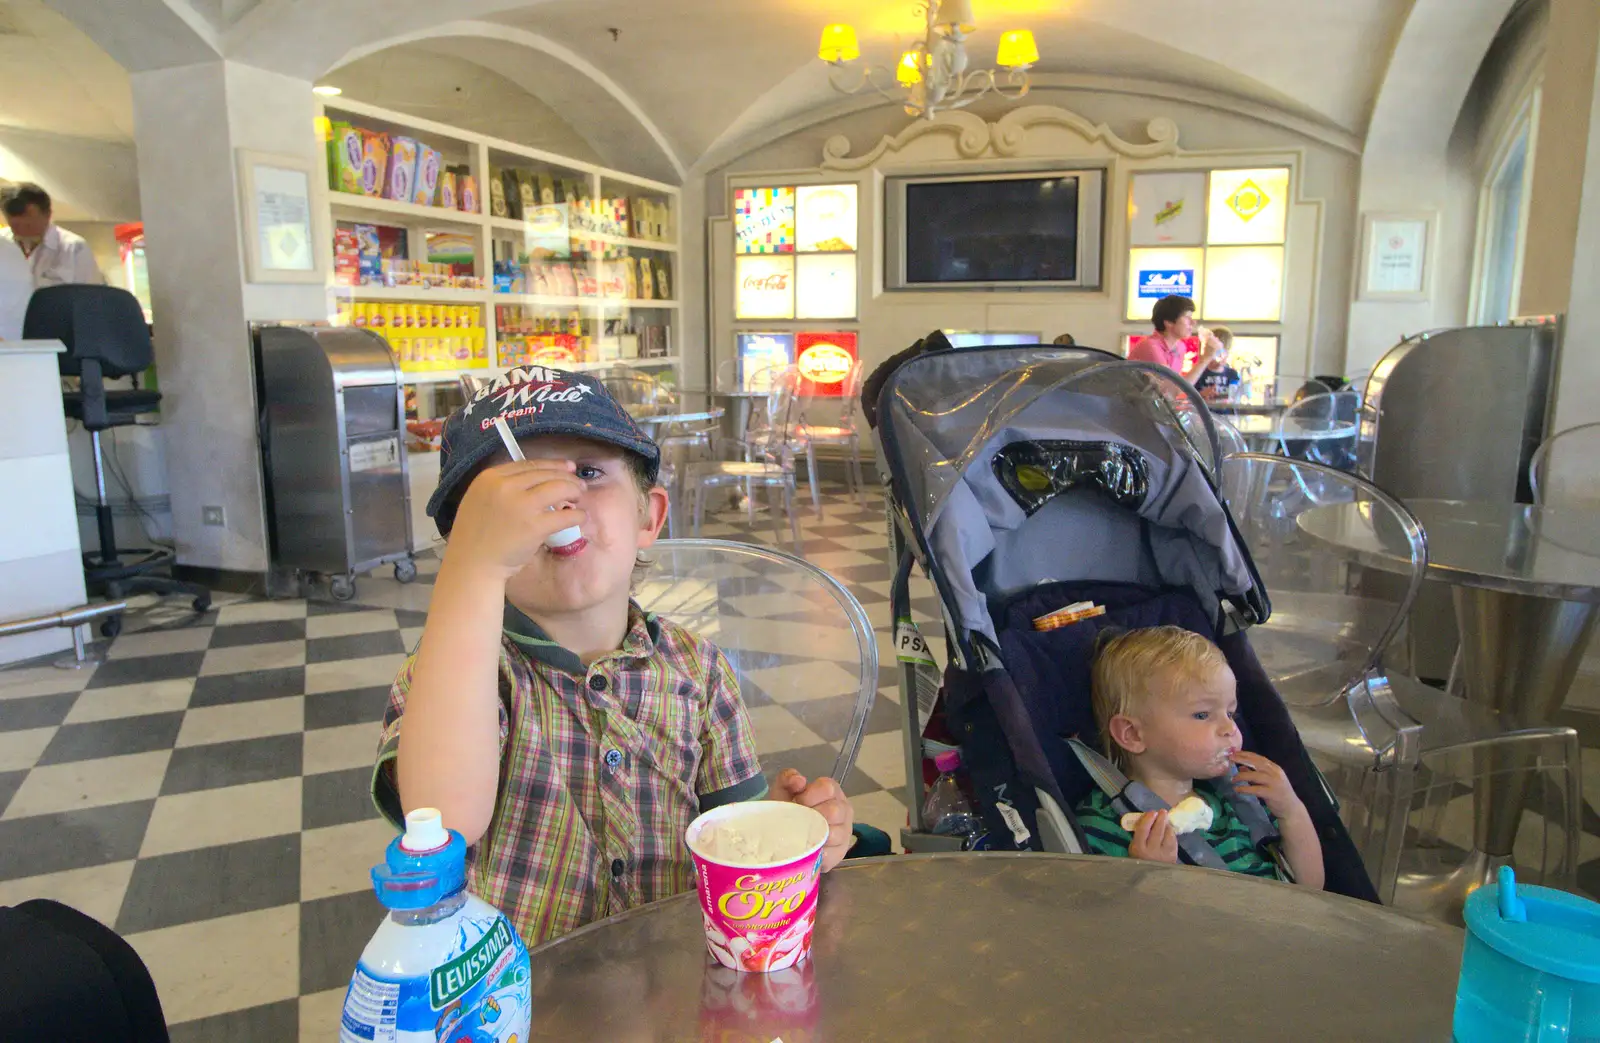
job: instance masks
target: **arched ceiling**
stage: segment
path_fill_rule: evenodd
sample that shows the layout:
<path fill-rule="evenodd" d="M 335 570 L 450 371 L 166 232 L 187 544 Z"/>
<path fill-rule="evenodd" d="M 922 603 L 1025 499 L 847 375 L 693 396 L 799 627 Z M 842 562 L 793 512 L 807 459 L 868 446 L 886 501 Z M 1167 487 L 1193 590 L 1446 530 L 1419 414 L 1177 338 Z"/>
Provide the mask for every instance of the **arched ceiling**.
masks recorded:
<path fill-rule="evenodd" d="M 773 125 L 839 109 L 841 103 L 814 51 L 820 26 L 839 19 L 856 24 L 867 59 L 886 64 L 920 32 L 911 0 L 523 0 L 136 0 L 47 0 L 125 67 L 134 71 L 224 57 L 306 79 L 336 78 L 339 70 L 399 43 L 477 64 L 555 109 L 611 163 L 640 152 L 637 137 L 646 136 L 643 165 L 665 171 L 687 171 L 711 155 L 729 155 Z M 1415 0 L 1034 0 L 972 0 L 980 31 L 970 42 L 975 64 L 989 65 L 1001 29 L 1031 27 L 1042 51 L 1039 75 L 1147 82 L 1267 108 L 1305 124 L 1357 140 L 1364 138 Z M 1495 5 L 1467 0 L 1449 37 L 1477 39 L 1496 26 L 1465 25 Z"/>

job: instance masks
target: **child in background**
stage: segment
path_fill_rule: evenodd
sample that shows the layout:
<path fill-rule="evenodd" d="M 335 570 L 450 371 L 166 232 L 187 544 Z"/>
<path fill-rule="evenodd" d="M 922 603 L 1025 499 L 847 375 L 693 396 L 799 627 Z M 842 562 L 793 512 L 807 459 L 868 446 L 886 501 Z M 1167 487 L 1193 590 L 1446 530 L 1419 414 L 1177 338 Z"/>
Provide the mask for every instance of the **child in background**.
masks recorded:
<path fill-rule="evenodd" d="M 434 806 L 469 845 L 468 889 L 508 915 L 530 947 L 609 915 L 693 888 L 695 875 L 683 834 L 695 815 L 724 803 L 768 797 L 735 675 L 724 656 L 709 642 L 644 611 L 629 597 L 639 554 L 653 544 L 666 517 L 667 493 L 656 481 L 660 451 L 595 378 L 532 365 L 497 378 L 447 419 L 441 439 L 441 477 L 427 508 L 448 540 L 422 639 L 393 684 L 372 784 L 374 803 L 398 827 L 405 810 Z M 791 769 L 777 776 L 770 799 L 794 800 L 817 809 L 831 824 L 823 868 L 836 866 L 850 843 L 853 811 L 832 779 L 807 780 Z M 494 420 L 505 419 L 526 459 L 512 462 L 498 436 Z M 573 525 L 582 532 L 577 541 L 552 549 L 545 539 Z"/>
<path fill-rule="evenodd" d="M 1249 832 L 1229 805 L 1208 783 L 1226 774 L 1231 764 L 1239 769 L 1232 782 L 1237 793 L 1259 797 L 1278 824 L 1284 856 L 1298 884 L 1320 890 L 1325 879 L 1320 844 L 1309 814 L 1281 768 L 1261 755 L 1241 751 L 1242 738 L 1234 719 L 1237 707 L 1235 679 L 1220 649 L 1199 634 L 1166 625 L 1107 636 L 1092 666 L 1092 702 L 1106 752 L 1131 779 L 1142 783 L 1172 807 L 1193 793 L 1210 805 L 1213 823 L 1203 836 L 1232 871 L 1277 879 L 1277 868 L 1251 844 Z M 1124 829 L 1107 796 L 1096 789 L 1075 811 L 1092 853 L 1171 863 L 1179 861 L 1177 835 L 1166 811 L 1144 812 L 1131 832 Z"/>
<path fill-rule="evenodd" d="M 1195 382 L 1196 388 L 1208 399 L 1227 400 L 1241 383 L 1241 376 L 1237 370 L 1227 364 L 1234 339 L 1230 329 L 1219 326 L 1210 329 L 1209 333 L 1221 345 L 1222 350 L 1214 355 L 1204 371 Z M 1206 332 L 1202 329 L 1201 336 L 1204 341 Z"/>

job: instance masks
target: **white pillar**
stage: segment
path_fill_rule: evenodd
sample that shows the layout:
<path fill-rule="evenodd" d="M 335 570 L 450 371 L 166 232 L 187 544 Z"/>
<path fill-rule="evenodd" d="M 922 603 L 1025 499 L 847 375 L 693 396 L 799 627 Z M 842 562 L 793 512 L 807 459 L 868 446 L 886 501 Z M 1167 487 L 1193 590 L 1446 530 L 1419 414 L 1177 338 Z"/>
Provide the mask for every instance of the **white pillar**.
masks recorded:
<path fill-rule="evenodd" d="M 1573 262 L 1578 240 L 1574 214 L 1579 212 L 1585 181 L 1585 150 L 1580 143 L 1591 139 L 1592 99 L 1595 83 L 1597 46 L 1600 42 L 1600 5 L 1591 0 L 1551 0 L 1537 127 L 1531 160 L 1533 167 L 1523 252 L 1520 296 L 1513 313 L 1527 316 L 1565 312 L 1573 290 Z"/>
<path fill-rule="evenodd" d="M 1585 163 L 1582 179 L 1581 201 L 1576 217 L 1575 249 L 1572 257 L 1570 301 L 1567 306 L 1565 337 L 1557 375 L 1557 397 L 1554 418 L 1549 427 L 1552 433 L 1580 424 L 1600 421 L 1600 322 L 1600 74 L 1591 76 L 1589 113 L 1586 128 Z M 1590 479 L 1600 480 L 1600 459 L 1586 462 Z"/>
<path fill-rule="evenodd" d="M 232 62 L 214 61 L 135 73 L 132 82 L 141 203 L 146 235 L 174 535 L 181 564 L 247 572 L 266 571 L 268 553 L 248 321 L 326 319 L 327 305 L 323 287 L 251 285 L 245 281 L 236 152 L 243 149 L 301 158 L 320 171 L 311 83 Z M 223 508 L 225 526 L 204 525 L 201 511 L 210 505 Z"/>

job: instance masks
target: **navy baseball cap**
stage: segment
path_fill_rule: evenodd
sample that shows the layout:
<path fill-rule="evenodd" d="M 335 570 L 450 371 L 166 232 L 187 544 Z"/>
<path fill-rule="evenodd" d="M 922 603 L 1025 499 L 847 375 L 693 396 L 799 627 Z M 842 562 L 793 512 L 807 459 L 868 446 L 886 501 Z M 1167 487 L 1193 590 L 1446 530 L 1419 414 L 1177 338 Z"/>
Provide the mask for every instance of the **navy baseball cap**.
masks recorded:
<path fill-rule="evenodd" d="M 504 447 L 493 421 L 503 417 L 516 439 L 540 435 L 569 435 L 612 444 L 640 455 L 647 463 L 647 475 L 653 482 L 659 470 L 660 452 L 656 443 L 646 435 L 600 381 L 588 375 L 535 365 L 514 368 L 490 382 L 448 417 L 441 434 L 440 480 L 425 510 L 447 529 L 454 518 L 440 518 L 440 510 L 451 493 L 482 462 Z"/>

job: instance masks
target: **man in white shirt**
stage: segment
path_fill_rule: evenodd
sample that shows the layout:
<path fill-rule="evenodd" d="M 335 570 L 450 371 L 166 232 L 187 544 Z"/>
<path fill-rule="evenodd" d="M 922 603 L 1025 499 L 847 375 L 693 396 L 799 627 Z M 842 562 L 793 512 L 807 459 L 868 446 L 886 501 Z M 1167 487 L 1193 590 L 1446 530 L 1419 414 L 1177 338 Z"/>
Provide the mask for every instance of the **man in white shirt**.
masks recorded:
<path fill-rule="evenodd" d="M 103 284 L 104 280 L 86 240 L 53 224 L 51 198 L 39 185 L 24 182 L 13 186 L 0 195 L 0 206 L 9 227 L 0 234 L 16 243 L 28 260 L 35 289 L 55 285 L 81 283 Z"/>

